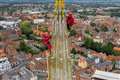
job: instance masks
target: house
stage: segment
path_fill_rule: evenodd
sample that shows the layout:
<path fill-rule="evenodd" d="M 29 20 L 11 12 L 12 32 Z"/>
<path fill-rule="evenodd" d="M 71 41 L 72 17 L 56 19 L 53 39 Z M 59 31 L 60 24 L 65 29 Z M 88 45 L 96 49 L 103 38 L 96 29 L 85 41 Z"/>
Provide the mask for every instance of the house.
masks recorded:
<path fill-rule="evenodd" d="M 1 72 L 4 73 L 6 71 L 11 69 L 11 63 L 10 63 L 4 50 L 5 49 L 0 49 L 0 74 Z"/>
<path fill-rule="evenodd" d="M 79 60 L 78 61 L 78 66 L 84 69 L 85 67 L 86 69 L 88 65 L 86 59 L 85 58 L 81 56 Z"/>
<path fill-rule="evenodd" d="M 13 29 L 17 27 L 18 27 L 18 25 L 19 21 L 0 21 L 0 26 L 1 26 L 5 29 Z"/>
<path fill-rule="evenodd" d="M 115 68 L 120 69 L 120 56 L 114 56 L 115 64 Z"/>
<path fill-rule="evenodd" d="M 112 62 L 108 61 L 104 61 L 104 62 L 94 65 L 94 68 L 98 70 L 107 71 L 113 70 L 112 69 L 113 67 Z"/>
<path fill-rule="evenodd" d="M 94 64 L 102 63 L 106 57 L 106 55 L 102 53 L 99 53 L 95 51 L 90 51 L 90 53 L 89 53 L 87 58 L 88 62 L 90 62 Z"/>
<path fill-rule="evenodd" d="M 103 39 L 101 38 L 99 37 L 101 36 L 97 36 L 94 38 L 93 39 L 94 42 L 103 43 Z"/>
<path fill-rule="evenodd" d="M 34 19 L 33 22 L 35 24 L 39 24 L 45 22 L 45 19 L 43 18 L 39 19 Z"/>
<path fill-rule="evenodd" d="M 117 33 L 113 33 L 112 36 L 113 39 L 112 42 L 115 46 L 119 46 L 120 44 L 120 37 L 119 39 L 120 35 L 118 31 Z"/>
<path fill-rule="evenodd" d="M 3 75 L 2 74 L 2 79 L 0 77 L 0 80 L 33 80 L 37 80 L 37 76 L 34 75 L 33 72 L 32 72 L 25 67 L 21 67 L 15 71 L 10 71 L 10 72 Z"/>
<path fill-rule="evenodd" d="M 93 64 L 98 64 L 100 62 L 100 58 L 96 57 L 92 55 L 88 54 L 88 55 L 87 59 L 88 63 Z"/>
<path fill-rule="evenodd" d="M 40 58 L 33 57 L 32 61 L 27 65 L 27 67 L 30 71 L 34 73 L 35 77 L 36 75 L 38 79 L 37 80 L 40 78 L 40 79 L 41 80 L 41 78 L 44 78 L 42 80 L 46 80 L 47 74 L 47 61 L 43 61 L 39 60 Z M 33 79 L 35 78 L 31 79 L 31 80 L 35 80 Z M 41 77 L 39 77 L 40 75 Z"/>
<path fill-rule="evenodd" d="M 104 71 L 108 71 L 112 70 L 113 66 L 112 62 L 110 61 L 106 61 L 107 56 L 106 55 L 102 53 L 98 53 L 94 51 L 90 51 L 92 52 L 88 54 L 87 61 L 90 65 L 94 67 L 94 69 L 103 70 Z"/>
<path fill-rule="evenodd" d="M 117 39 L 116 42 L 119 46 L 120 44 L 120 39 Z"/>
<path fill-rule="evenodd" d="M 120 80 L 120 74 L 112 73 L 113 72 L 108 72 L 97 70 L 96 70 L 94 74 L 92 76 L 92 80 Z"/>
<path fill-rule="evenodd" d="M 118 47 L 114 47 L 113 50 L 118 51 L 120 52 L 120 48 Z"/>
<path fill-rule="evenodd" d="M 117 62 L 116 60 L 115 68 L 120 69 L 120 60 L 118 60 Z"/>

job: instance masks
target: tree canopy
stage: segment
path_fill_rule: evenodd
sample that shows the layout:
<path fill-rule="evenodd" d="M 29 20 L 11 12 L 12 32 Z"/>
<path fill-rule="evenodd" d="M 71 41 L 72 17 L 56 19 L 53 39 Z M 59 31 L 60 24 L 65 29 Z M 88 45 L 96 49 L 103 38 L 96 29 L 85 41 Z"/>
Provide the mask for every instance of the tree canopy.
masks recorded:
<path fill-rule="evenodd" d="M 96 42 L 95 42 L 91 39 L 90 38 L 86 38 L 84 42 L 84 46 L 87 48 L 94 50 L 98 52 L 102 52 L 107 54 L 108 55 L 113 55 L 117 56 L 120 55 L 120 52 L 114 51 L 113 48 L 114 47 L 112 43 L 110 42 L 104 44 Z"/>
<path fill-rule="evenodd" d="M 22 21 L 20 24 L 20 28 L 22 32 L 22 34 L 24 34 L 28 35 L 32 33 L 32 27 L 30 23 L 31 22 L 26 21 Z"/>

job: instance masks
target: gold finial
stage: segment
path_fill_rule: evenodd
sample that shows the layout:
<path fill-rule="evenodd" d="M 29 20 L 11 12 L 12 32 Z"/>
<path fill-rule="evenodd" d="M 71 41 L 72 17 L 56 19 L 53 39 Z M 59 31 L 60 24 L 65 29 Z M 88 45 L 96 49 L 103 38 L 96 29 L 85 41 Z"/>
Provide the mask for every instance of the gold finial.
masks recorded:
<path fill-rule="evenodd" d="M 55 0 L 54 7 L 54 11 L 55 17 L 57 15 L 59 10 L 61 10 L 61 15 L 64 16 L 64 12 L 65 4 L 64 0 Z"/>

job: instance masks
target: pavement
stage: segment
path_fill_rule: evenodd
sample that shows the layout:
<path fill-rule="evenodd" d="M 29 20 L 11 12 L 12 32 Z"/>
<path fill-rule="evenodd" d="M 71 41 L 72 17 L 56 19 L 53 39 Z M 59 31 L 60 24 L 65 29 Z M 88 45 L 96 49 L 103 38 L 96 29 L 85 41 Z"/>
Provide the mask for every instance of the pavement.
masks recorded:
<path fill-rule="evenodd" d="M 64 17 L 62 21 L 62 17 L 63 16 L 59 15 L 57 17 L 56 16 L 53 22 L 53 26 L 54 26 L 52 35 L 53 35 L 52 39 L 52 43 L 51 41 L 53 48 L 51 52 L 51 54 L 48 58 L 48 80 L 72 80 L 72 71 L 71 60 L 69 56 L 69 50 L 70 52 L 69 47 L 69 41 L 67 36 L 68 36 L 67 28 L 66 25 Z M 59 16 L 59 19 L 58 17 Z"/>

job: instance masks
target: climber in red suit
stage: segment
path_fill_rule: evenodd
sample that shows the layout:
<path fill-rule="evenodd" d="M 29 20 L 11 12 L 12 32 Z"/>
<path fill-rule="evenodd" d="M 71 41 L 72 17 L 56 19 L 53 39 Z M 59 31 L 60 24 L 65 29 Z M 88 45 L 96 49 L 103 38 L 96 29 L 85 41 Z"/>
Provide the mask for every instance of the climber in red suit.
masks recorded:
<path fill-rule="evenodd" d="M 42 35 L 42 38 L 43 44 L 47 46 L 48 50 L 50 50 L 51 53 L 52 44 L 51 46 L 50 40 L 52 37 L 47 31 L 46 33 Z"/>
<path fill-rule="evenodd" d="M 68 12 L 68 14 L 66 18 L 67 28 L 70 32 L 71 28 L 70 28 L 74 23 L 75 25 L 75 19 L 72 13 L 70 12 Z"/>

